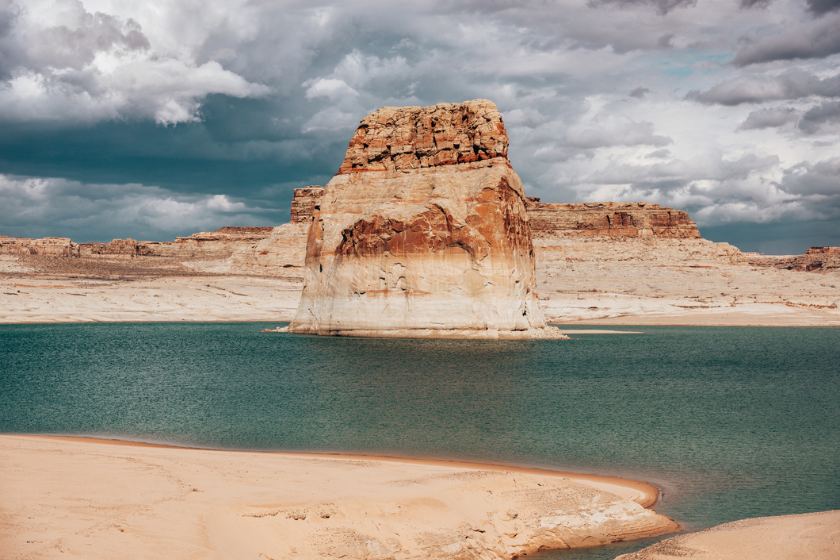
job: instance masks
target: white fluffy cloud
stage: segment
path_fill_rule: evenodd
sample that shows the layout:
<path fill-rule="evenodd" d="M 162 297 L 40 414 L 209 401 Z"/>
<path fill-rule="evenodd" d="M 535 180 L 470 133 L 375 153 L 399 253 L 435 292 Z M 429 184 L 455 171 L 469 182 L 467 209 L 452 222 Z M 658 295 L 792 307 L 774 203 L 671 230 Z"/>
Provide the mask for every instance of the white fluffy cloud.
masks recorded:
<path fill-rule="evenodd" d="M 0 119 L 10 121 L 38 121 L 93 122 L 110 119 L 152 118 L 161 125 L 198 120 L 201 99 L 210 94 L 221 94 L 237 97 L 261 96 L 271 91 L 266 85 L 250 82 L 213 60 L 199 64 L 192 49 L 187 44 L 178 52 L 163 52 L 148 38 L 140 24 L 133 19 L 87 10 L 80 0 L 29 0 L 22 7 L 11 0 L 2 0 L 4 5 L 0 10 L 7 18 L 2 43 L 4 55 L 0 62 Z"/>

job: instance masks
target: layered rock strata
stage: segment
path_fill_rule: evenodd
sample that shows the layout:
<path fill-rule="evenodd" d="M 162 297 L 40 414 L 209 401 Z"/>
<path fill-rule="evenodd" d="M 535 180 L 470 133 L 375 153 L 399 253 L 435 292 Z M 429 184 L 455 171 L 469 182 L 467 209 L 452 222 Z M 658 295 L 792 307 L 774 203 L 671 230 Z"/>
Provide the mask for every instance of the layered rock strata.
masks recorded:
<path fill-rule="evenodd" d="M 291 223 L 297 223 L 304 222 L 308 224 L 311 220 L 315 207 L 323 194 L 324 190 L 321 186 L 310 186 L 308 187 L 294 189 L 293 198 L 291 204 Z"/>
<path fill-rule="evenodd" d="M 528 197 L 527 208 L 530 219 L 532 232 L 536 235 L 586 236 L 613 237 L 652 237 L 689 239 L 701 237 L 696 225 L 689 217 L 686 212 L 643 202 L 567 203 L 542 203 L 539 198 Z"/>
<path fill-rule="evenodd" d="M 492 101 L 480 100 L 457 104 L 442 104 L 430 107 L 382 108 L 365 118 L 357 129 L 338 174 L 327 184 L 314 211 L 307 242 L 305 284 L 300 305 L 289 330 L 297 333 L 362 336 L 516 338 L 553 335 L 556 329 L 547 329 L 535 292 L 534 254 L 522 183 L 507 159 L 508 140 L 501 117 Z"/>

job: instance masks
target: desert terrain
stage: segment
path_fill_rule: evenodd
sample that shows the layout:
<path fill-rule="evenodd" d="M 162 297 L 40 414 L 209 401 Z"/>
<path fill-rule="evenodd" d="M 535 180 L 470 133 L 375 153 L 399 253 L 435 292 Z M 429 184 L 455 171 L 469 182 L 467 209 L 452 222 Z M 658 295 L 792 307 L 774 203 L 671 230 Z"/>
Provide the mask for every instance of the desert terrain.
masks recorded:
<path fill-rule="evenodd" d="M 840 251 L 808 255 L 774 257 L 740 252 L 736 247 L 703 239 L 685 213 L 642 203 L 592 203 L 585 205 L 550 205 L 534 203 L 530 206 L 536 261 L 536 290 L 546 319 L 553 324 L 628 325 L 833 326 L 840 326 Z M 297 189 L 291 222 L 274 228 L 229 228 L 197 234 L 168 243 L 135 243 L 127 253 L 124 243 L 99 244 L 101 253 L 73 254 L 74 243 L 64 238 L 57 249 L 46 250 L 34 240 L 0 237 L 0 323 L 103 321 L 290 321 L 294 316 L 303 286 L 306 234 L 317 188 Z M 671 219 L 658 229 L 620 226 L 629 221 L 644 225 L 663 214 Z M 264 229 L 263 233 L 236 234 L 238 229 Z"/>

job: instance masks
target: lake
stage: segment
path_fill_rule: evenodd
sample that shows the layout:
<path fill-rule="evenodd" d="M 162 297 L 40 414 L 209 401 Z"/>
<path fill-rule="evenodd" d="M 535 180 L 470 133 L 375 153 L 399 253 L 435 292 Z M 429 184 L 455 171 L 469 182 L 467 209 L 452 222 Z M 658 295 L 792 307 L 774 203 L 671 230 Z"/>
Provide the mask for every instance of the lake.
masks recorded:
<path fill-rule="evenodd" d="M 278 323 L 105 323 L 46 325 L 0 325 L 0 432 L 99 436 L 209 448 L 339 452 L 466 460 L 620 476 L 648 481 L 664 490 L 663 499 L 655 509 L 694 530 L 745 517 L 802 513 L 840 508 L 840 328 L 618 327 L 614 330 L 642 330 L 645 334 L 577 335 L 573 341 L 484 341 L 332 338 L 259 332 Z M 646 543 L 626 543 L 605 549 L 553 554 L 559 559 L 610 558 Z"/>

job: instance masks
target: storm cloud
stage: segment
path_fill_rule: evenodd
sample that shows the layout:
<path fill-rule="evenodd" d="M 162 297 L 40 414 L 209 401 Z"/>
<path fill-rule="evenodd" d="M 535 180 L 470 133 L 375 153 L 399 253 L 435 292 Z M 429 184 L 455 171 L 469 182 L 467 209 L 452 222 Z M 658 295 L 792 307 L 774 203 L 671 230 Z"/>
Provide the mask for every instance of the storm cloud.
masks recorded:
<path fill-rule="evenodd" d="M 799 116 L 798 112 L 792 108 L 773 108 L 771 109 L 763 109 L 751 112 L 741 125 L 739 126 L 739 130 L 747 130 L 771 128 L 776 128 L 798 120 Z"/>
<path fill-rule="evenodd" d="M 691 91 L 686 98 L 708 104 L 737 105 L 744 103 L 760 103 L 770 101 L 797 99 L 810 96 L 823 97 L 840 97 L 840 74 L 829 78 L 821 79 L 809 73 L 799 69 L 791 69 L 779 75 L 773 76 L 760 76 L 752 75 L 735 78 L 719 84 L 704 92 Z"/>
<path fill-rule="evenodd" d="M 162 239 L 226 225 L 269 225 L 286 222 L 292 188 L 326 182 L 337 169 L 358 121 L 380 106 L 425 105 L 486 97 L 499 105 L 511 139 L 510 158 L 530 194 L 547 201 L 646 200 L 689 210 L 702 229 L 837 220 L 835 199 L 794 188 L 809 181 L 840 190 L 840 184 L 828 167 L 840 143 L 837 102 L 840 98 L 840 17 L 835 2 L 791 0 L 719 4 L 674 0 L 559 0 L 534 4 L 511 0 L 416 3 L 370 0 L 348 3 L 294 0 L 280 2 L 77 0 L 0 0 L 0 235 L 71 235 L 85 241 L 129 236 Z"/>
<path fill-rule="evenodd" d="M 735 66 L 745 66 L 776 61 L 817 58 L 823 58 L 840 53 L 840 14 L 835 13 L 817 21 L 806 21 L 781 27 L 775 33 L 750 37 L 743 47 L 739 49 L 732 61 Z"/>

